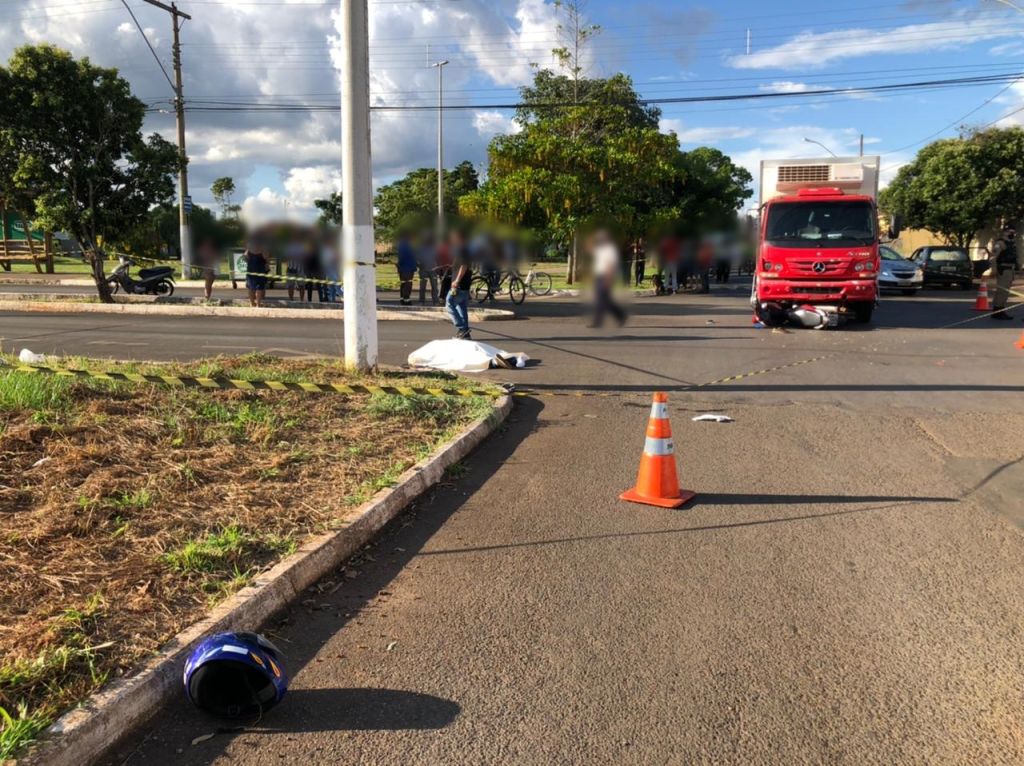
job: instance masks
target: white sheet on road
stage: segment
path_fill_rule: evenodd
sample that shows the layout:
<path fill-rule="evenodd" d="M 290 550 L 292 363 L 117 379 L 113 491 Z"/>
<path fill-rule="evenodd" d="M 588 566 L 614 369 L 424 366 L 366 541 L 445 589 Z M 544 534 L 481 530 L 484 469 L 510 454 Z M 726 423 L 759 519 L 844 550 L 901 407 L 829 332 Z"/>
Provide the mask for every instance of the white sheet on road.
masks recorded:
<path fill-rule="evenodd" d="M 523 368 L 528 360 L 527 356 L 521 353 L 513 354 L 486 344 L 468 340 L 449 339 L 433 341 L 411 353 L 408 358 L 408 364 L 413 367 L 427 368 L 455 372 L 483 372 L 490 368 L 495 358 L 500 355 L 504 358 L 513 360 L 516 367 Z"/>

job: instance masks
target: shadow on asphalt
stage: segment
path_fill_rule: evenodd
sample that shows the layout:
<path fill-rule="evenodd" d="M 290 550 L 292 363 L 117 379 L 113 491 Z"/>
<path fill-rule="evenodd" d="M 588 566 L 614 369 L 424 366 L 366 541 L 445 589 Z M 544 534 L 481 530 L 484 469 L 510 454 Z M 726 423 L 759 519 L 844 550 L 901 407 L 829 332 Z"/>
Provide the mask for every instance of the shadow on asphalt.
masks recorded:
<path fill-rule="evenodd" d="M 460 706 L 452 701 L 431 695 L 399 690 L 368 688 L 342 688 L 338 689 L 299 689 L 288 693 L 284 702 L 296 712 L 280 722 L 270 717 L 271 725 L 248 728 L 247 732 L 262 734 L 276 734 L 284 732 L 431 730 L 440 729 L 452 723 L 461 712 Z"/>
<path fill-rule="evenodd" d="M 513 412 L 497 432 L 461 462 L 468 470 L 456 480 L 447 478 L 415 502 L 348 563 L 325 578 L 321 584 L 302 593 L 291 606 L 262 629 L 282 649 L 287 670 L 293 679 L 314 660 L 345 664 L 344 656 L 326 654 L 329 641 L 350 622 L 361 618 L 363 610 L 377 606 L 373 603 L 449 518 L 513 456 L 520 443 L 539 428 L 543 404 L 536 400 L 517 398 Z M 305 690 L 301 686 L 290 691 L 280 706 L 270 711 L 258 729 L 217 729 L 218 735 L 194 751 L 206 764 L 224 753 L 238 734 L 279 731 L 292 732 L 350 729 L 435 729 L 451 724 L 460 712 L 459 703 L 410 690 L 360 689 Z M 165 706 L 99 763 L 111 765 L 182 763 L 181 756 L 174 756 L 174 747 L 189 748 L 192 737 L 212 730 L 211 721 L 188 703 L 181 688 L 177 686 Z M 345 570 L 359 570 L 356 579 L 346 580 Z M 332 582 L 343 584 L 332 593 Z"/>
<path fill-rule="evenodd" d="M 615 532 L 603 534 L 506 543 L 484 546 L 433 550 L 419 555 L 423 557 L 487 552 L 554 545 L 571 544 L 727 530 L 795 522 L 820 520 L 849 515 L 876 512 L 885 510 L 907 508 L 921 502 L 957 503 L 959 498 L 904 497 L 877 498 L 892 501 L 882 505 L 820 513 L 759 519 L 741 522 L 629 532 Z M 863 498 L 857 497 L 845 498 L 841 496 L 799 496 L 717 495 L 711 493 L 698 496 L 681 509 L 681 513 L 702 505 L 752 505 L 790 502 L 789 497 L 807 497 L 806 502 L 836 503 L 849 502 L 864 502 Z M 725 502 L 724 498 L 736 498 L 735 502 Z"/>
<path fill-rule="evenodd" d="M 634 372 L 638 372 L 683 386 L 692 386 L 693 384 L 688 381 L 658 373 L 651 370 L 627 364 L 603 357 L 576 351 L 552 344 L 543 342 L 532 338 L 522 338 L 498 332 L 486 327 L 479 329 L 479 334 L 485 334 L 498 337 L 502 339 L 522 343 L 531 344 L 559 352 L 587 359 Z M 565 388 L 556 385 L 555 388 Z"/>

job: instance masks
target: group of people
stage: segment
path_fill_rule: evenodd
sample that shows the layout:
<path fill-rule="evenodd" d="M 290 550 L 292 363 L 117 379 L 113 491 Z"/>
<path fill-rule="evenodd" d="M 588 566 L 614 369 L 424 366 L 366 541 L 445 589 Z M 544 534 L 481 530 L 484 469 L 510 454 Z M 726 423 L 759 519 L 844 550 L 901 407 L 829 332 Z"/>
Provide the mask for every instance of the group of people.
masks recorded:
<path fill-rule="evenodd" d="M 320 303 L 337 302 L 343 294 L 340 281 L 339 254 L 330 236 L 318 240 L 311 235 L 291 240 L 283 248 L 286 271 L 285 276 L 289 302 L 297 299 L 312 302 L 314 290 Z M 246 266 L 246 285 L 251 307 L 263 307 L 268 283 L 272 278 L 270 249 L 262 238 L 254 238 L 249 244 L 243 256 Z"/>
<path fill-rule="evenodd" d="M 710 238 L 683 238 L 670 233 L 659 238 L 656 247 L 656 272 L 651 281 L 659 294 L 674 294 L 690 289 L 703 293 L 709 293 L 712 276 L 717 284 L 727 284 L 734 269 L 739 269 L 742 257 L 740 240 L 732 237 Z M 643 284 L 646 268 L 646 254 L 641 243 L 634 246 L 634 278 L 637 288 Z"/>
<path fill-rule="evenodd" d="M 396 265 L 400 284 L 400 301 L 402 305 L 411 305 L 415 278 L 419 278 L 419 303 L 425 306 L 428 286 L 430 293 L 430 305 L 435 306 L 444 303 L 456 330 L 456 339 L 471 339 L 468 314 L 469 290 L 473 275 L 473 262 L 464 236 L 460 230 L 453 230 L 446 239 L 424 233 L 416 243 L 406 232 L 398 237 Z"/>
<path fill-rule="evenodd" d="M 400 285 L 400 301 L 402 305 L 411 305 L 416 277 L 419 277 L 419 303 L 427 306 L 426 295 L 429 286 L 431 306 L 440 305 L 448 293 L 451 286 L 452 259 L 450 242 L 440 241 L 430 234 L 425 234 L 415 244 L 410 236 L 403 234 L 398 238 L 396 263 Z"/>

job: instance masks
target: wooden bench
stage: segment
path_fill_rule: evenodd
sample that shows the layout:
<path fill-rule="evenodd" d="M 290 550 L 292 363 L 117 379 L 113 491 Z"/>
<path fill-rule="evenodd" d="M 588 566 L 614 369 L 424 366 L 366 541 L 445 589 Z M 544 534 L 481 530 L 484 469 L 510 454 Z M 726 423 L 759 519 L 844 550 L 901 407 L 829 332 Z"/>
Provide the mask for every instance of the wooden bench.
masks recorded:
<path fill-rule="evenodd" d="M 52 269 L 52 247 L 47 247 L 48 243 L 40 242 L 33 243 L 34 255 L 27 241 L 22 240 L 10 240 L 4 241 L 0 240 L 0 269 L 10 273 L 13 263 L 34 263 L 37 273 L 44 273 L 44 266 L 49 273 Z"/>

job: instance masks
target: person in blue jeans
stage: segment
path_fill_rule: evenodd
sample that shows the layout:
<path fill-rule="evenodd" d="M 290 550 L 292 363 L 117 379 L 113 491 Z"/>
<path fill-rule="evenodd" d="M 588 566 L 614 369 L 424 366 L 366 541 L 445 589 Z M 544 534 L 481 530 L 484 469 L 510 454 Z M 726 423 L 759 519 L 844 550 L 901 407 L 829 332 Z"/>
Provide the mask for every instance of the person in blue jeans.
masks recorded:
<path fill-rule="evenodd" d="M 454 231 L 451 237 L 451 249 L 453 276 L 452 286 L 446 298 L 446 307 L 456 329 L 456 339 L 471 340 L 468 313 L 469 291 L 472 278 L 472 270 L 468 252 L 462 235 Z"/>
<path fill-rule="evenodd" d="M 397 269 L 400 282 L 400 301 L 402 305 L 411 305 L 411 298 L 413 286 L 413 281 L 417 267 L 416 253 L 408 234 L 404 232 L 399 235 L 397 246 Z"/>

